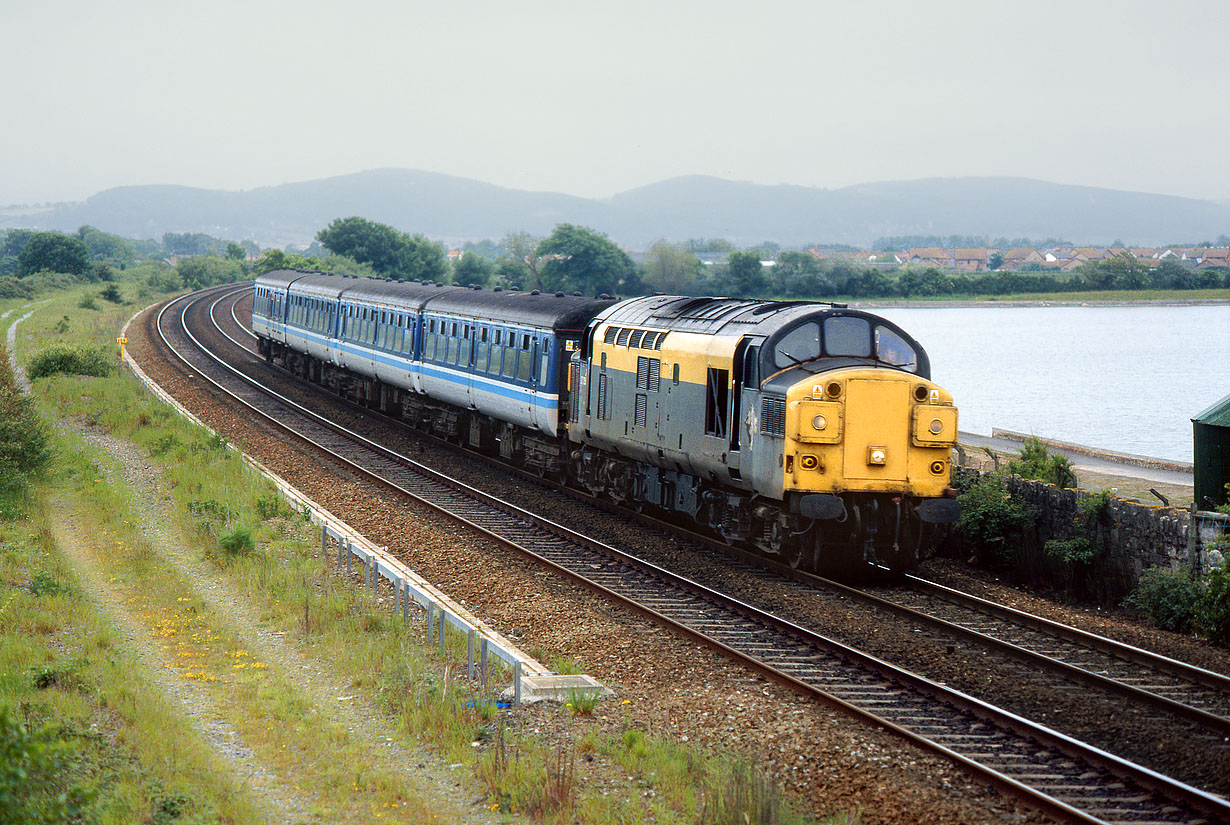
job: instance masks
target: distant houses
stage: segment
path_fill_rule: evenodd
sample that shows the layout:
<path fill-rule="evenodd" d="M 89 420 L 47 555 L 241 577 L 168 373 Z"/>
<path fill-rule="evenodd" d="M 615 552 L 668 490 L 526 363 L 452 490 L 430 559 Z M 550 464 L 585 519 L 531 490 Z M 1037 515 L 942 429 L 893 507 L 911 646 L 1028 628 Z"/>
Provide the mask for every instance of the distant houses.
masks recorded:
<path fill-rule="evenodd" d="M 1010 249 L 921 247 L 889 251 L 862 250 L 854 251 L 836 251 L 814 246 L 807 251 L 819 259 L 828 260 L 839 259 L 874 265 L 908 265 L 939 268 L 962 273 L 978 273 L 992 271 L 1016 271 L 1022 269 L 1044 269 L 1069 272 L 1089 263 L 1096 263 L 1118 258 L 1151 268 L 1170 258 L 1188 268 L 1195 269 L 1230 266 L 1230 247 L 1158 248 L 1092 247 L 1014 248 Z"/>

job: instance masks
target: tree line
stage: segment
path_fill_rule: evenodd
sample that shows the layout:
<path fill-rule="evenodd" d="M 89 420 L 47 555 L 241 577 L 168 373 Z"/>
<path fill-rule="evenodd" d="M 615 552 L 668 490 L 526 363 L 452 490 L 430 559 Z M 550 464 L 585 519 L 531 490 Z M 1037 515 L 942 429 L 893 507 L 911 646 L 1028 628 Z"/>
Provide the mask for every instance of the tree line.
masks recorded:
<path fill-rule="evenodd" d="M 545 238 L 518 231 L 500 239 L 466 243 L 453 261 L 443 245 L 422 235 L 402 232 L 387 225 L 354 216 L 332 220 L 304 251 L 262 250 L 252 241 L 230 241 L 199 233 L 166 233 L 160 241 L 133 241 L 85 225 L 72 234 L 11 229 L 0 235 L 0 277 L 0 297 L 31 297 L 35 282 L 109 282 L 127 270 L 150 292 L 162 293 L 242 280 L 279 268 L 339 271 L 364 276 L 593 295 L 686 294 L 806 300 L 920 298 L 1116 290 L 1230 288 L 1230 272 L 1225 268 L 1193 269 L 1170 257 L 1153 266 L 1129 257 L 1113 257 L 1064 273 L 1033 263 L 1013 272 L 960 273 L 932 266 L 906 265 L 888 268 L 842 258 L 822 259 L 805 251 L 785 250 L 770 242 L 742 251 L 723 239 L 695 239 L 682 243 L 656 242 L 636 260 L 600 231 L 572 224 L 560 224 Z M 896 240 L 933 240 L 923 237 Z"/>

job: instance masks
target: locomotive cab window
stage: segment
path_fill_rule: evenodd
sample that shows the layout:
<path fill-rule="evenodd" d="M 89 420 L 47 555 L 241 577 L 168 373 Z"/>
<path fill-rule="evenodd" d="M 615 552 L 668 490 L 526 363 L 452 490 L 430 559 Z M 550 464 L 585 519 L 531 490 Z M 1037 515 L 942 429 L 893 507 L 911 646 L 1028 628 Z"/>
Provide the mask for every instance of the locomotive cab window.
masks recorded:
<path fill-rule="evenodd" d="M 875 338 L 876 358 L 886 364 L 913 372 L 917 370 L 918 363 L 917 352 L 899 334 L 884 326 L 878 324 L 875 330 Z"/>
<path fill-rule="evenodd" d="M 849 316 L 838 316 L 826 319 L 824 325 L 824 349 L 827 355 L 832 356 L 867 357 L 871 356 L 871 337 L 869 324 L 864 318 Z"/>
<path fill-rule="evenodd" d="M 774 353 L 774 363 L 777 368 L 782 369 L 816 359 L 821 353 L 819 325 L 813 322 L 809 322 L 800 325 L 787 333 L 778 340 Z"/>

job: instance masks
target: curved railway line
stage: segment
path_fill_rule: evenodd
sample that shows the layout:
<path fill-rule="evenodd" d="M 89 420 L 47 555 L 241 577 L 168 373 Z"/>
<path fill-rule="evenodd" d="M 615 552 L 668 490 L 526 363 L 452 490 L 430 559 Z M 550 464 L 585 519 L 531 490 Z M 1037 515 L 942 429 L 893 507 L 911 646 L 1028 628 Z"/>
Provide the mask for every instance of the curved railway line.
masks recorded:
<path fill-rule="evenodd" d="M 366 437 L 332 423 L 211 356 L 189 327 L 208 329 L 225 298 L 248 290 L 223 289 L 171 301 L 157 313 L 155 324 L 168 349 L 192 371 L 267 423 L 324 452 L 353 472 L 418 501 L 576 581 L 821 702 L 836 706 L 961 764 L 982 778 L 1062 820 L 1081 822 L 1163 822 L 1230 821 L 1230 806 L 1220 797 L 1195 789 L 1056 731 L 885 662 L 754 605 L 688 579 L 507 502 L 465 486 Z M 1226 677 L 912 578 L 907 588 L 893 592 L 893 599 L 780 568 L 766 574 L 791 577 L 798 587 L 833 598 L 856 599 L 926 624 L 931 632 L 954 635 L 1111 692 L 1198 725 L 1221 739 L 1230 729 L 1230 681 Z M 243 331 L 233 299 L 228 323 Z M 218 326 L 238 350 L 252 351 Z M 705 543 L 711 540 L 692 535 L 685 540 Z"/>

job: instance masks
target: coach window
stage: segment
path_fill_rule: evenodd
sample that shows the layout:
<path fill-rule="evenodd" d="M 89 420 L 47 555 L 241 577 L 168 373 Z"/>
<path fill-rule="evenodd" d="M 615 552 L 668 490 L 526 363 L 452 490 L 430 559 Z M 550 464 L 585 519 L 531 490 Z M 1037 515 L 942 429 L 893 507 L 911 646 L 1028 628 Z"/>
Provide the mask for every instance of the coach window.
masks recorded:
<path fill-rule="evenodd" d="M 487 334 L 487 328 L 482 328 L 480 335 L 480 339 L 476 344 L 475 367 L 475 371 L 479 373 L 485 373 L 488 368 L 488 352 L 489 346 L 486 342 Z"/>
<path fill-rule="evenodd" d="M 528 346 L 519 356 L 517 379 L 522 382 L 529 382 L 532 376 L 533 366 L 533 358 Z"/>
<path fill-rule="evenodd" d="M 457 362 L 458 366 L 469 367 L 471 348 L 471 336 L 472 330 L 469 325 L 464 325 L 462 332 L 462 337 L 460 343 L 460 348 Z"/>
<path fill-rule="evenodd" d="M 504 348 L 503 370 L 502 373 L 505 378 L 513 379 L 516 373 L 517 355 L 518 351 L 513 340 L 514 336 L 510 334 L 509 341 L 511 345 Z"/>
<path fill-rule="evenodd" d="M 546 387 L 548 383 L 549 351 L 544 343 L 543 351 L 540 356 L 540 366 L 538 382 L 541 387 Z"/>

